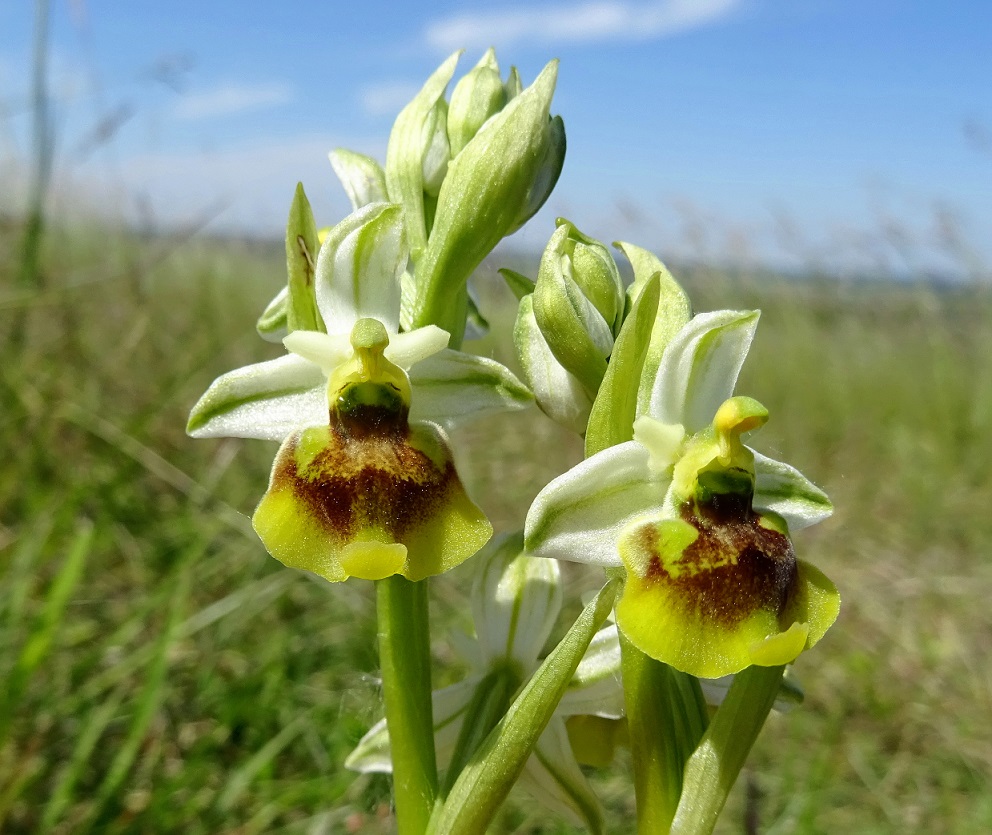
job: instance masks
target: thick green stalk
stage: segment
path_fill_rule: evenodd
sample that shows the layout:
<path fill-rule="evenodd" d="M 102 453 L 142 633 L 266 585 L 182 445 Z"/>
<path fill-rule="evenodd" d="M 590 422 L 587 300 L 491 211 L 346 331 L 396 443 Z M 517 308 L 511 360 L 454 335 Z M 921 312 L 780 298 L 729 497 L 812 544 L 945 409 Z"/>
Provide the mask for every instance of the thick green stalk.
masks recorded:
<path fill-rule="evenodd" d="M 683 769 L 705 732 L 707 720 L 706 704 L 697 680 L 647 656 L 627 640 L 621 631 L 622 671 L 627 718 L 630 735 L 637 809 L 638 831 L 641 835 L 660 835 L 669 831 L 678 807 L 683 784 Z"/>
<path fill-rule="evenodd" d="M 412 582 L 395 575 L 376 582 L 379 652 L 387 726 L 390 737 L 398 834 L 403 835 L 423 835 L 437 795 L 438 783 L 433 733 L 428 592 L 428 581 Z"/>
<path fill-rule="evenodd" d="M 724 701 L 716 713 L 696 751 L 692 755 L 685 768 L 683 793 L 670 831 L 676 835 L 710 835 L 721 811 L 753 744 L 761 730 L 779 691 L 785 666 L 767 667 L 752 666 L 737 674 Z"/>

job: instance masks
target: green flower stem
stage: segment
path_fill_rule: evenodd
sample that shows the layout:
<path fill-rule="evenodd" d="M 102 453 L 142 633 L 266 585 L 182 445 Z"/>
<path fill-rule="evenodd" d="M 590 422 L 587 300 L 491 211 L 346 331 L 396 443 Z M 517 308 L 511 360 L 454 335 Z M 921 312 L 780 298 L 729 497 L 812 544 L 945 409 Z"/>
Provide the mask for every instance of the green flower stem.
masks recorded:
<path fill-rule="evenodd" d="M 669 831 L 678 807 L 683 785 L 683 769 L 704 734 L 707 721 L 706 705 L 697 679 L 649 657 L 630 643 L 621 632 L 622 673 L 633 764 L 639 835 L 658 835 Z"/>
<path fill-rule="evenodd" d="M 402 835 L 423 835 L 438 792 L 438 783 L 433 733 L 430 646 L 427 580 L 412 583 L 398 574 L 376 582 L 379 650 L 387 726 L 391 743 L 394 789 L 398 831 Z"/>
<path fill-rule="evenodd" d="M 766 667 L 752 666 L 737 674 L 723 703 L 715 715 L 698 748 L 689 759 L 685 769 L 683 791 L 670 832 L 679 835 L 710 835 L 724 804 L 778 694 L 785 666 Z"/>
<path fill-rule="evenodd" d="M 491 672 L 480 681 L 467 708 L 462 727 L 445 778 L 442 790 L 442 800 L 447 795 L 466 764 L 506 713 L 516 692 L 522 683 L 520 674 L 509 667 L 502 667 Z"/>

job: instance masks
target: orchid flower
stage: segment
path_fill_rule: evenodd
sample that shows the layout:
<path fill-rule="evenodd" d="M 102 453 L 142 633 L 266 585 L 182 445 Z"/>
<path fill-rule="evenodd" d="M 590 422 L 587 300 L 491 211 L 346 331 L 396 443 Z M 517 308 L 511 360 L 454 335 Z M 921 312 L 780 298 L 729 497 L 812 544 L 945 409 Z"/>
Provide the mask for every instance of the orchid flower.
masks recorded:
<path fill-rule="evenodd" d="M 721 311 L 696 316 L 673 337 L 662 357 L 647 406 L 634 422 L 633 439 L 598 452 L 549 484 L 535 499 L 525 523 L 526 550 L 533 555 L 591 563 L 626 572 L 626 584 L 617 608 L 617 625 L 632 643 L 648 655 L 696 677 L 719 678 L 753 665 L 772 666 L 788 663 L 819 640 L 838 615 L 840 599 L 833 584 L 813 566 L 795 557 L 789 533 L 826 518 L 833 510 L 825 494 L 792 467 L 754 452 L 743 444 L 740 436 L 767 421 L 767 411 L 753 399 L 732 396 L 737 377 L 753 338 L 759 313 Z"/>
<path fill-rule="evenodd" d="M 536 559 L 523 555 L 521 534 L 494 542 L 481 554 L 471 602 L 477 637 L 461 636 L 459 650 L 473 669 L 467 678 L 432 694 L 436 752 L 440 764 L 460 763 L 472 753 L 464 748 L 485 712 L 479 710 L 480 703 L 498 692 L 506 708 L 517 689 L 539 665 L 539 656 L 561 611 L 562 597 L 560 571 L 556 561 Z M 623 714 L 623 699 L 619 672 L 620 650 L 616 626 L 608 625 L 595 635 L 556 711 L 527 762 L 518 784 L 558 813 L 597 832 L 602 830 L 602 814 L 599 802 L 580 769 L 570 738 L 609 735 L 615 722 L 578 724 L 573 727 L 572 719 L 600 718 L 617 721 Z M 361 772 L 390 772 L 389 735 L 384 719 L 371 728 L 345 762 L 348 767 Z M 601 740 L 581 739 L 583 749 L 602 748 Z"/>
<path fill-rule="evenodd" d="M 400 280 L 409 259 L 400 206 L 379 202 L 362 207 L 330 230 L 317 256 L 312 289 L 318 330 L 293 329 L 283 340 L 289 355 L 232 371 L 216 379 L 192 410 L 187 430 L 194 437 L 234 436 L 282 441 L 267 490 L 253 517 L 253 525 L 270 553 L 288 566 L 309 570 L 333 582 L 352 576 L 376 580 L 398 573 L 414 581 L 447 570 L 475 553 L 491 537 L 491 525 L 466 494 L 458 478 L 442 427 L 495 410 L 522 408 L 533 399 L 525 387 L 497 362 L 447 349 L 449 334 L 434 325 L 399 333 Z"/>

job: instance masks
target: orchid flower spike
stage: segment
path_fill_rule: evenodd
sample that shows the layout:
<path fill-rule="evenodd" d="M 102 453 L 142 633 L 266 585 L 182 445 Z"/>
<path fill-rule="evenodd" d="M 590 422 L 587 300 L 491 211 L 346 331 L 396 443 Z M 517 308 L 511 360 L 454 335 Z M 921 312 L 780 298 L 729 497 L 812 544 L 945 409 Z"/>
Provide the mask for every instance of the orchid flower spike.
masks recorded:
<path fill-rule="evenodd" d="M 232 371 L 217 378 L 193 409 L 186 430 L 194 437 L 230 436 L 281 440 L 267 492 L 253 515 L 253 525 L 270 553 L 288 566 L 306 569 L 334 582 L 353 577 L 376 580 L 398 573 L 414 581 L 448 570 L 479 550 L 491 536 L 491 525 L 466 494 L 458 478 L 445 434 L 440 426 L 501 409 L 523 408 L 533 399 L 525 387 L 498 363 L 447 349 L 448 334 L 434 325 L 399 333 L 400 278 L 409 259 L 399 206 L 372 202 L 332 228 L 318 251 L 313 290 L 321 330 L 293 330 L 283 339 L 288 356 Z"/>
<path fill-rule="evenodd" d="M 742 435 L 763 425 L 769 415 L 756 400 L 731 396 L 757 324 L 758 312 L 721 311 L 694 316 L 672 339 L 662 356 L 646 410 L 634 423 L 632 440 L 600 451 L 549 484 L 535 500 L 525 521 L 528 553 L 625 569 L 626 584 L 617 608 L 617 626 L 641 651 L 686 673 L 705 678 L 718 678 L 754 665 L 772 666 L 788 663 L 819 640 L 840 612 L 837 589 L 817 568 L 795 557 L 789 533 L 826 518 L 833 510 L 825 494 L 794 468 L 763 456 L 744 445 Z"/>

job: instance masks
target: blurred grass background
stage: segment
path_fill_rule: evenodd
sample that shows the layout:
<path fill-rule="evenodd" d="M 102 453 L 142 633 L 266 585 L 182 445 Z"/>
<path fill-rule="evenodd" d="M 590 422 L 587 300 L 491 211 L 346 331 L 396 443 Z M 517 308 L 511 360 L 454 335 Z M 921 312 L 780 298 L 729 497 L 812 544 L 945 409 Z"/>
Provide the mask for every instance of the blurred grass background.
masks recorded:
<path fill-rule="evenodd" d="M 342 759 L 380 713 L 371 586 L 356 581 L 333 587 L 288 570 L 266 556 L 247 520 L 265 485 L 275 446 L 259 441 L 191 441 L 182 432 L 188 410 L 216 374 L 281 352 L 254 335 L 254 319 L 285 278 L 280 248 L 234 241 L 138 236 L 77 224 L 49 232 L 38 289 L 19 285 L 21 226 L 9 222 L 0 231 L 0 676 L 0 832 L 369 833 L 388 831 L 388 782 L 344 771 Z M 808 697 L 803 707 L 769 721 L 721 821 L 719 832 L 982 833 L 992 831 L 992 613 L 992 489 L 992 293 L 987 285 L 839 281 L 813 275 L 798 279 L 673 264 L 699 309 L 761 307 L 763 320 L 738 390 L 766 403 L 773 419 L 754 441 L 760 450 L 794 464 L 829 491 L 838 511 L 829 522 L 798 534 L 797 549 L 835 580 L 845 600 L 840 620 L 818 647 L 795 665 Z M 539 487 L 581 458 L 581 444 L 536 412 L 482 421 L 455 436 L 464 478 L 498 529 L 517 528 Z M 445 632 L 467 627 L 471 564 L 433 584 L 439 685 L 462 672 Z M 507 337 L 513 302 L 491 270 L 478 281 L 495 335 L 470 347 L 515 365 Z M 613 834 L 632 832 L 633 796 L 622 753 L 614 768 L 593 772 Z M 524 796 L 513 797 L 494 832 L 572 833 Z M 597 581 L 588 571 L 567 570 L 572 599 Z M 532 273 L 537 265 L 496 260 L 491 267 L 509 265 Z"/>

